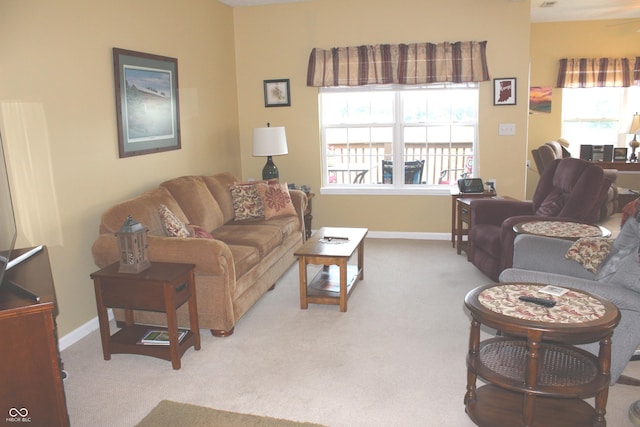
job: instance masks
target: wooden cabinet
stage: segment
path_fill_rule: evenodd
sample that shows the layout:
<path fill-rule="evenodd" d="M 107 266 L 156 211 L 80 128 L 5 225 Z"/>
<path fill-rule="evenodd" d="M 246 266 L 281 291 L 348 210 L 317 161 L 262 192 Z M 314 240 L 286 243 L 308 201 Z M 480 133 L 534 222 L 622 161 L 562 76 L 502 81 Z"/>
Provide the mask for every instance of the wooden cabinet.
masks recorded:
<path fill-rule="evenodd" d="M 68 426 L 69 422 L 61 373 L 61 363 L 58 346 L 55 319 L 57 312 L 55 293 L 47 249 L 45 248 L 7 272 L 7 278 L 20 284 L 37 294 L 40 298 L 39 302 L 23 296 L 4 286 L 0 287 L 0 335 L 3 343 L 0 347 L 0 411 L 9 424 L 50 427 L 57 426 Z M 18 256 L 27 250 L 16 250 L 14 256 Z"/>

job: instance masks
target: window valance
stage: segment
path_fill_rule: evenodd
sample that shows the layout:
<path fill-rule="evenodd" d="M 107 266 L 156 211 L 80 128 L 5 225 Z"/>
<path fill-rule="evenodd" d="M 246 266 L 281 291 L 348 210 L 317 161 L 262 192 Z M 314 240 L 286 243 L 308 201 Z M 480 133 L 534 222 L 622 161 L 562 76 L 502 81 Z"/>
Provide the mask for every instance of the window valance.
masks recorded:
<path fill-rule="evenodd" d="M 631 85 L 631 79 L 629 61 L 627 58 L 563 58 L 560 61 L 557 83 L 557 88 L 582 88 L 605 87 L 627 87 Z"/>
<path fill-rule="evenodd" d="M 490 79 L 486 57 L 486 42 L 465 41 L 452 43 L 420 43 L 392 45 L 388 44 L 347 47 L 340 47 L 329 49 L 314 48 L 310 54 L 307 75 L 307 86 L 318 87 L 349 86 L 357 86 L 392 83 L 410 85 L 443 82 L 461 83 L 486 81 Z"/>

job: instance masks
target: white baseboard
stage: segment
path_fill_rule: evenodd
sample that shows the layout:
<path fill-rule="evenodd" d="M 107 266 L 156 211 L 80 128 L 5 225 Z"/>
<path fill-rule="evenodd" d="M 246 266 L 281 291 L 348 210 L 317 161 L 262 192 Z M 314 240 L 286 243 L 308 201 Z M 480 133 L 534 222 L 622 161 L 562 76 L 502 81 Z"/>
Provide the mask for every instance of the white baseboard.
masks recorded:
<path fill-rule="evenodd" d="M 92 319 L 59 339 L 59 346 L 60 352 L 64 350 L 99 328 L 99 322 L 97 316 Z M 114 317 L 112 309 L 108 309 L 108 317 L 110 321 L 113 320 Z"/>

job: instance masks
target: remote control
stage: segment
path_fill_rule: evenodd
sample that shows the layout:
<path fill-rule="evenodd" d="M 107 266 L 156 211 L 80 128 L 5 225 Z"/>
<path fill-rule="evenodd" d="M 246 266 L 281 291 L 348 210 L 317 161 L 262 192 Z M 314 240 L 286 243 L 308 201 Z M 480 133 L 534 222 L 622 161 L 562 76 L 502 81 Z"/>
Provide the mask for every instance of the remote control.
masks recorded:
<path fill-rule="evenodd" d="M 527 296 L 520 296 L 519 299 L 523 301 L 529 302 L 549 308 L 553 307 L 556 305 L 556 301 L 550 299 L 546 299 Z"/>

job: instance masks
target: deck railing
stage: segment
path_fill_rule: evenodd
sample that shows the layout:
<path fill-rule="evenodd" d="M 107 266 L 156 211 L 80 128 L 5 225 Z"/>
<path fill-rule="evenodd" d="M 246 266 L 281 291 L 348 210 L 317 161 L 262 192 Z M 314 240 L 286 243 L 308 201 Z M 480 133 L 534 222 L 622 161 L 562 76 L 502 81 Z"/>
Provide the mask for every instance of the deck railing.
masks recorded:
<path fill-rule="evenodd" d="M 373 184 L 382 183 L 382 160 L 391 160 L 391 143 L 353 143 L 349 144 L 332 144 L 328 156 L 329 184 L 344 184 L 348 183 L 365 184 Z M 454 182 L 459 178 L 473 172 L 473 143 L 441 143 L 417 144 L 405 143 L 404 156 L 405 161 L 424 160 L 425 164 L 421 182 L 430 185 Z"/>

